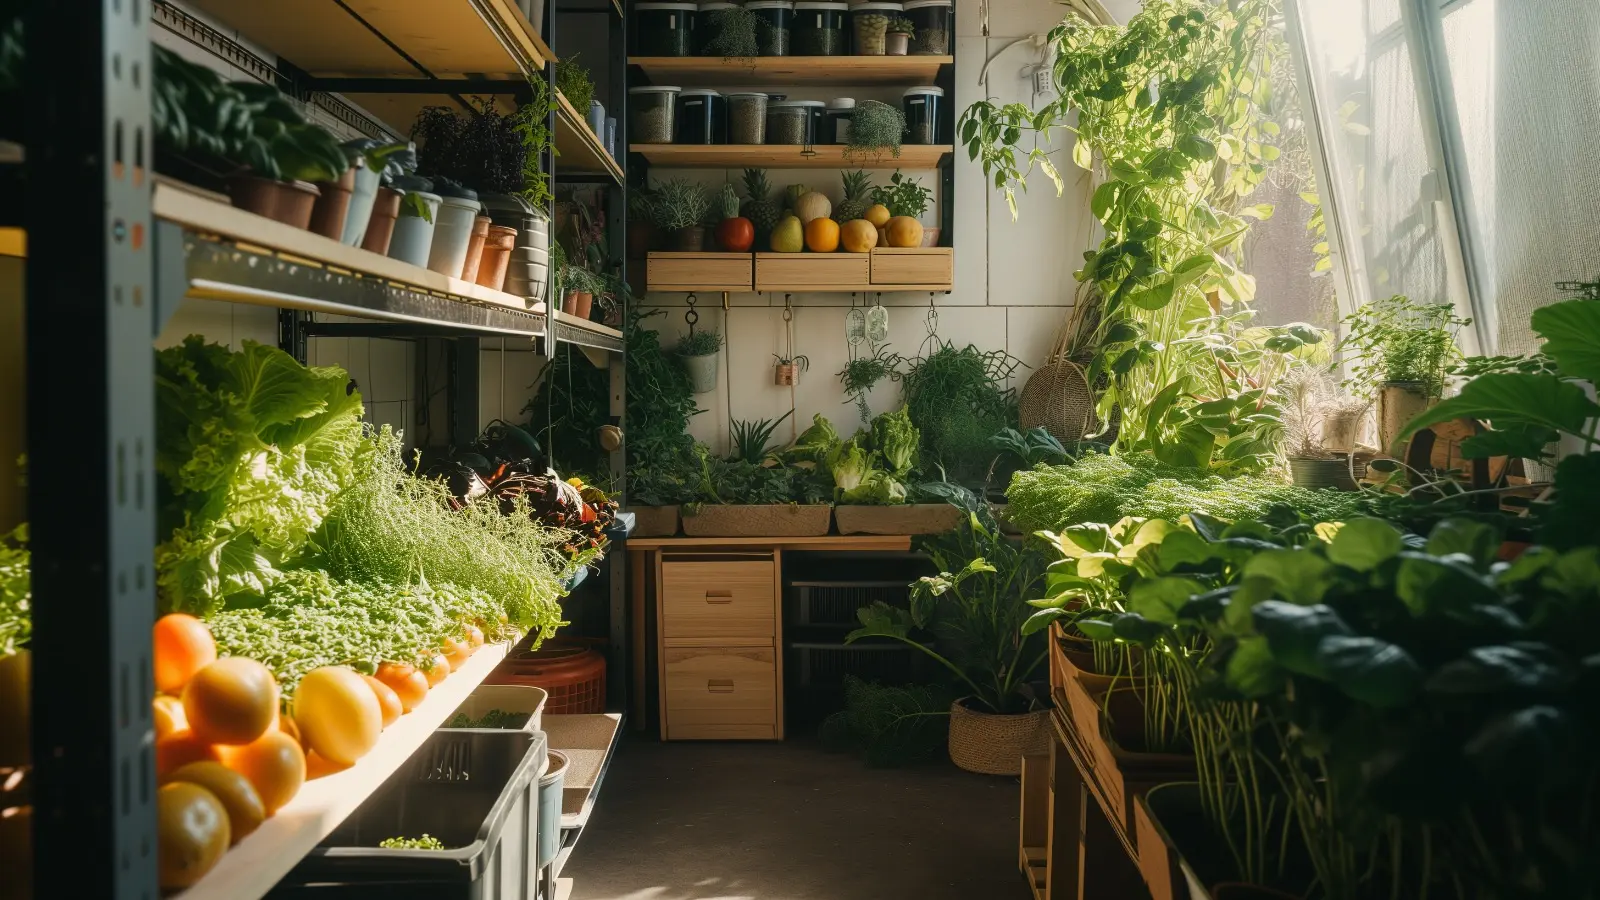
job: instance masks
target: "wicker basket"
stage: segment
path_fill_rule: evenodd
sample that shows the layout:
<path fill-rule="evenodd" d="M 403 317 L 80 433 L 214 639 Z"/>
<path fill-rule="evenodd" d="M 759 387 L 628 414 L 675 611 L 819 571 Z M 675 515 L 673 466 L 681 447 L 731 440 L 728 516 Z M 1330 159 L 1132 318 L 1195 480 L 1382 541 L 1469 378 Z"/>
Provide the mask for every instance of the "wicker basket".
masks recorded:
<path fill-rule="evenodd" d="M 960 508 L 949 504 L 912 504 L 893 506 L 870 506 L 842 505 L 835 507 L 834 514 L 840 534 L 908 535 L 941 534 L 956 528 L 965 514 Z"/>
<path fill-rule="evenodd" d="M 635 525 L 631 537 L 672 537 L 678 532 L 679 506 L 672 506 L 647 506 L 629 507 L 626 511 L 635 514 Z"/>
<path fill-rule="evenodd" d="M 1049 745 L 1049 709 L 1043 709 L 1021 714 L 999 715 L 970 710 L 959 700 L 951 705 L 949 737 L 949 752 L 952 761 L 961 769 L 982 774 L 1015 776 L 1020 774 L 1023 757 L 1047 752 Z"/>
<path fill-rule="evenodd" d="M 786 504 L 758 505 L 734 505 L 702 504 L 694 514 L 684 513 L 682 520 L 684 534 L 693 537 L 790 537 L 827 535 L 831 522 L 831 506 Z"/>
<path fill-rule="evenodd" d="M 1095 411 L 1095 393 L 1088 380 L 1083 356 L 1074 357 L 1075 337 L 1085 324 L 1075 316 L 1069 316 L 1060 329 L 1044 362 L 1026 381 L 1019 397 L 1019 422 L 1023 431 L 1042 426 L 1062 443 L 1070 445 L 1099 430 L 1100 424 Z"/>

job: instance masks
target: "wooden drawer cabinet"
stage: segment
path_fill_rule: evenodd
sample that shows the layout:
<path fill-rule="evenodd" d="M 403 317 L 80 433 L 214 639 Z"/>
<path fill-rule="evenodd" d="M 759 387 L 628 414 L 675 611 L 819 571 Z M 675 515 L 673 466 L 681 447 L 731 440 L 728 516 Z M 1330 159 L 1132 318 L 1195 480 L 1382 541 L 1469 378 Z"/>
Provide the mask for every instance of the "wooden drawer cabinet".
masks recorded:
<path fill-rule="evenodd" d="M 662 688 L 668 713 L 664 736 L 668 739 L 774 739 L 777 735 L 777 682 L 775 649 L 771 646 L 740 648 L 666 648 L 664 652 L 665 675 Z"/>
<path fill-rule="evenodd" d="M 662 636 L 669 641 L 676 638 L 711 638 L 770 643 L 776 634 L 775 565 L 770 561 L 744 562 L 668 562 L 664 564 L 661 587 L 662 619 Z"/>

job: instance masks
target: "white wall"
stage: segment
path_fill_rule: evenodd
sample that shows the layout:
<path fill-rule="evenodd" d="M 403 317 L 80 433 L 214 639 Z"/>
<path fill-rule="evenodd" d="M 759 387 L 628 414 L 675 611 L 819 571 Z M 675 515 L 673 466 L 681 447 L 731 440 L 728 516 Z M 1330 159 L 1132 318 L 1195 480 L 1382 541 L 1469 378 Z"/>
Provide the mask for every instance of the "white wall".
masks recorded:
<path fill-rule="evenodd" d="M 1042 174 L 1018 201 L 1019 219 L 1013 223 L 1004 201 L 958 146 L 953 199 L 935 195 L 935 203 L 954 202 L 955 290 L 935 296 L 941 338 L 961 346 L 970 342 L 985 350 L 1001 347 L 1032 367 L 1042 362 L 1069 310 L 1077 284 L 1071 276 L 1089 245 L 1091 223 L 1083 184 L 1070 162 L 1070 144 L 1055 146 L 1054 157 L 1068 180 L 1066 197 L 1059 198 Z M 808 355 L 811 366 L 795 389 L 772 385 L 772 354 L 786 351 L 782 295 L 735 294 L 725 314 L 719 294 L 698 296 L 701 327 L 716 326 L 728 336 L 718 391 L 697 398 L 705 412 L 694 418 L 690 432 L 719 451 L 726 448 L 729 419 L 776 418 L 794 406 L 797 415 L 776 436 L 785 439 L 808 425 L 814 413 L 825 414 L 843 429 L 855 420 L 836 377 L 850 358 L 843 325 L 852 298 L 847 294 L 794 294 L 793 353 Z M 1047 31 L 1060 21 L 1064 8 L 1049 0 L 992 0 L 987 38 L 983 35 L 978 3 L 957 3 L 957 70 L 954 108 L 958 111 L 983 98 L 1034 105 L 1030 68 L 1042 63 L 1041 50 L 1030 42 L 1007 49 L 1015 40 Z M 924 321 L 930 301 L 927 293 L 883 294 L 890 315 L 890 349 L 905 356 L 915 356 L 927 335 Z M 770 171 L 774 186 L 805 182 L 837 202 L 842 194 L 836 170 Z M 684 295 L 651 293 L 645 302 L 667 309 L 667 317 L 653 320 L 666 343 L 686 331 Z M 812 94 L 793 92 L 794 99 L 826 99 L 838 95 L 897 101 L 898 93 L 834 89 Z M 875 413 L 898 403 L 898 387 L 888 384 L 869 398 Z M 740 173 L 659 171 L 653 177 L 687 174 L 713 186 Z M 930 186 L 937 186 L 937 171 L 907 171 Z M 929 225 L 940 221 L 937 206 L 923 218 Z M 990 59 L 983 83 L 977 79 Z"/>

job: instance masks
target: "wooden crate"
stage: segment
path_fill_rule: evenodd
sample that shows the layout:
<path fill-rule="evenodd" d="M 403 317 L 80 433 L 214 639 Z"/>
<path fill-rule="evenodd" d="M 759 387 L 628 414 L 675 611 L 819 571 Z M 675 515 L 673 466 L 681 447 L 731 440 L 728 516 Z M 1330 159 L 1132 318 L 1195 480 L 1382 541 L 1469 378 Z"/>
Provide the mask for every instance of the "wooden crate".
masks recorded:
<path fill-rule="evenodd" d="M 869 290 L 871 261 L 868 254 L 837 253 L 756 253 L 755 258 L 755 290 L 759 292 L 775 291 L 790 292 Z"/>
<path fill-rule="evenodd" d="M 652 252 L 648 255 L 646 290 L 667 292 L 710 291 L 748 292 L 752 290 L 753 268 L 752 255 L 747 253 L 696 252 Z"/>
<path fill-rule="evenodd" d="M 876 248 L 871 251 L 870 279 L 875 289 L 886 289 L 890 286 L 901 288 L 924 286 L 929 289 L 949 289 L 953 284 L 953 248 Z"/>

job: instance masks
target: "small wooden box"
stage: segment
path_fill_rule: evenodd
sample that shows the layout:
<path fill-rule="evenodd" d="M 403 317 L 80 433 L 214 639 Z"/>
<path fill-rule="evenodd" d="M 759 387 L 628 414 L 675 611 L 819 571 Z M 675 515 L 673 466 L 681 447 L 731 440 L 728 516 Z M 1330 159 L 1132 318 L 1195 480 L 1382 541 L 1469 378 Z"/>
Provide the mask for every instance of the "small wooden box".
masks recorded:
<path fill-rule="evenodd" d="M 759 292 L 774 291 L 788 291 L 792 292 L 868 290 L 871 264 L 868 254 L 836 253 L 757 253 L 755 261 L 755 290 Z"/>
<path fill-rule="evenodd" d="M 667 292 L 710 291 L 748 292 L 752 290 L 753 264 L 751 253 L 686 252 L 651 252 L 648 257 L 647 274 L 647 290 Z"/>
<path fill-rule="evenodd" d="M 874 289 L 904 288 L 950 289 L 953 284 L 953 248 L 875 248 L 870 252 L 871 266 L 870 276 Z"/>

